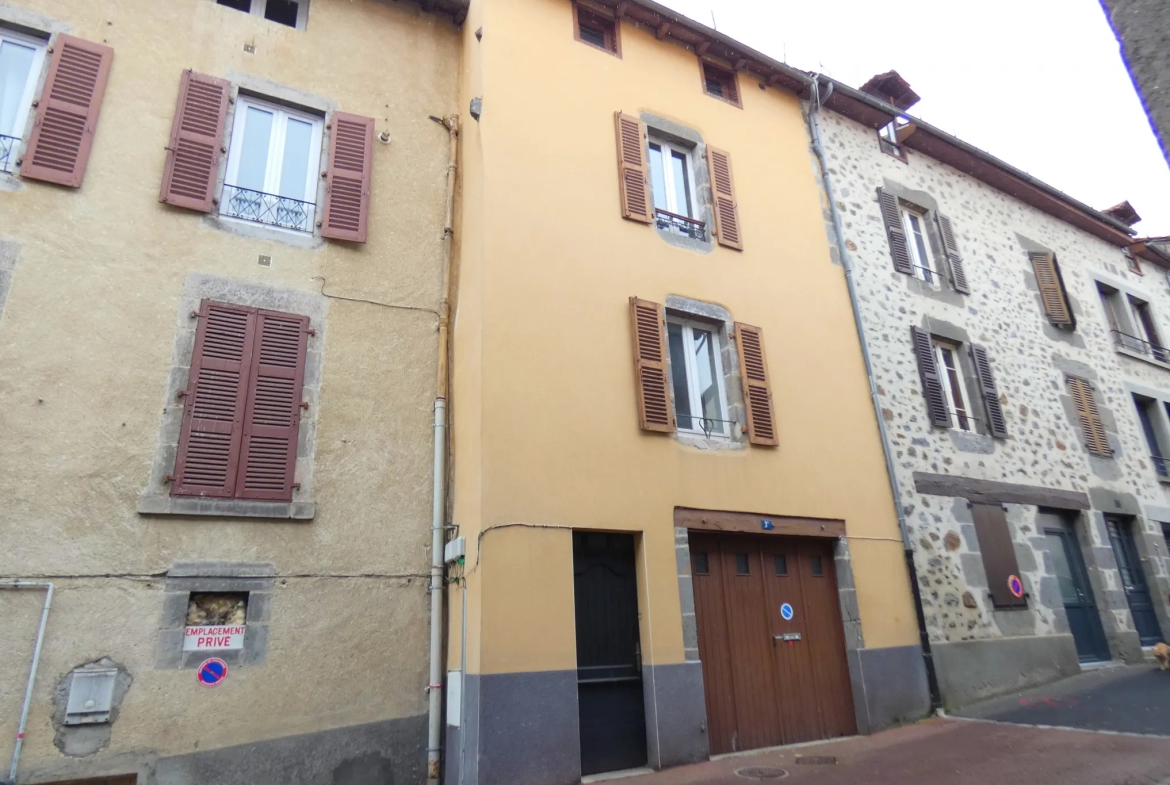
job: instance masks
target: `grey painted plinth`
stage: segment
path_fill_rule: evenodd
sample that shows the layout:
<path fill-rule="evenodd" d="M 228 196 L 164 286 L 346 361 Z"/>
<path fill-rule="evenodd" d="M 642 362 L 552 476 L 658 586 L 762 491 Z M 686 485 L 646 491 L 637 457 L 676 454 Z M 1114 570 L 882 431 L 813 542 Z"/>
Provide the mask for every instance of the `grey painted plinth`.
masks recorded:
<path fill-rule="evenodd" d="M 948 709 L 955 709 L 976 701 L 1047 683 L 1079 673 L 1080 667 L 1074 641 L 1071 635 L 1014 637 L 949 643 L 932 643 L 932 650 L 944 706 Z"/>
<path fill-rule="evenodd" d="M 928 715 L 931 710 L 931 700 L 921 646 L 916 645 L 868 649 L 854 649 L 847 652 L 858 730 L 859 734 L 869 734 L 894 726 L 916 721 Z"/>

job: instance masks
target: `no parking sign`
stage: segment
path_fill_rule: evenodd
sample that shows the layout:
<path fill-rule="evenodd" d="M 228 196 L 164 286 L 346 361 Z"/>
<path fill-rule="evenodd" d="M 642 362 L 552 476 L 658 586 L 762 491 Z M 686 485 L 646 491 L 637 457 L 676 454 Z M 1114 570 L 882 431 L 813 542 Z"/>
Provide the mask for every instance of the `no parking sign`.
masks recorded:
<path fill-rule="evenodd" d="M 200 664 L 197 674 L 198 682 L 206 687 L 215 687 L 222 683 L 226 677 L 228 670 L 227 662 L 219 658 L 209 658 Z"/>

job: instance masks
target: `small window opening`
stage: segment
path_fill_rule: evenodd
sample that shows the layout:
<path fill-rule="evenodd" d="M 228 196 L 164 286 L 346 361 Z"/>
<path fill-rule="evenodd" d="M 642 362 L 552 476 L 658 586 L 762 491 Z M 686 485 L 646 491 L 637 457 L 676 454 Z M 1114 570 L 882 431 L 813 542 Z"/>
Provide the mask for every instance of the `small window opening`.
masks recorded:
<path fill-rule="evenodd" d="M 240 626 L 245 624 L 248 596 L 246 592 L 238 593 L 190 593 L 186 622 L 187 626 L 199 627 L 220 626 Z"/>
<path fill-rule="evenodd" d="M 693 566 L 694 574 L 703 575 L 709 574 L 709 566 L 708 553 L 703 551 L 692 552 Z"/>
<path fill-rule="evenodd" d="M 902 118 L 896 118 L 878 130 L 879 144 L 882 151 L 905 162 L 907 161 L 907 154 L 902 142 L 904 138 L 903 134 L 910 125 L 909 121 Z"/>
<path fill-rule="evenodd" d="M 731 434 L 718 329 L 714 325 L 668 318 L 667 328 L 671 378 L 677 426 L 680 431 L 703 434 L 707 438 L 728 438 Z"/>
<path fill-rule="evenodd" d="M 735 554 L 737 575 L 745 576 L 750 575 L 750 564 L 748 554 L 745 553 Z"/>
<path fill-rule="evenodd" d="M 938 289 L 941 284 L 941 276 L 929 248 L 928 223 L 927 214 L 907 207 L 903 205 L 901 211 L 903 227 L 915 277 Z"/>
<path fill-rule="evenodd" d="M 251 8 L 252 0 L 217 0 L 217 3 L 224 6 L 247 13 L 251 13 Z"/>
<path fill-rule="evenodd" d="M 620 56 L 618 40 L 618 21 L 608 17 L 575 3 L 574 8 L 576 23 L 576 38 L 580 41 L 611 53 Z"/>
<path fill-rule="evenodd" d="M 821 577 L 824 575 L 823 560 L 821 556 L 810 556 L 810 567 L 811 575 L 815 577 Z"/>
<path fill-rule="evenodd" d="M 693 149 L 653 136 L 648 143 L 651 181 L 651 194 L 655 209 L 656 227 L 660 230 L 678 234 L 704 242 L 708 240 L 706 223 L 699 218 L 693 172 Z"/>
<path fill-rule="evenodd" d="M 296 28 L 299 8 L 298 0 L 267 0 L 264 17 L 270 21 Z"/>
<path fill-rule="evenodd" d="M 774 556 L 774 563 L 775 575 L 778 576 L 783 577 L 788 575 L 788 571 L 786 555 L 780 554 Z"/>
<path fill-rule="evenodd" d="M 959 347 L 955 345 L 935 340 L 934 345 L 936 360 L 939 369 L 944 394 L 954 427 L 960 430 L 975 431 L 975 420 L 970 410 L 970 402 L 974 400 L 966 390 L 959 360 Z"/>
<path fill-rule="evenodd" d="M 1138 259 L 1129 249 L 1124 249 L 1123 252 L 1129 271 L 1139 275 L 1144 275 Z"/>
<path fill-rule="evenodd" d="M 707 94 L 737 106 L 741 106 L 737 83 L 737 76 L 734 71 L 728 70 L 708 62 L 703 62 L 702 67 L 705 90 Z"/>

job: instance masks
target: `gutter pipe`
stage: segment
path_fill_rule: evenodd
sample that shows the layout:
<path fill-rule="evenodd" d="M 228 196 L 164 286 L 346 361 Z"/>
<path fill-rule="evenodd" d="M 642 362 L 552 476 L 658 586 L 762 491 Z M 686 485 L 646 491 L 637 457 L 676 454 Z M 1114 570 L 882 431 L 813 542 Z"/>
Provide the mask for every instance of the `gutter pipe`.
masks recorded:
<path fill-rule="evenodd" d="M 46 592 L 22 707 L 9 774 L 4 785 L 15 785 L 17 772 L 33 693 L 35 679 L 40 657 L 54 590 L 53 582 L 13 581 L 0 582 L 0 589 L 45 589 Z"/>
<path fill-rule="evenodd" d="M 815 154 L 819 163 L 826 195 L 829 202 L 835 236 L 843 267 L 878 428 L 889 481 L 897 516 L 919 629 L 921 646 L 933 710 L 942 709 L 942 701 L 928 633 L 911 542 L 891 447 L 875 378 L 853 273 L 854 269 L 845 241 L 841 218 L 837 205 L 819 126 L 818 115 L 823 101 L 820 95 L 820 76 L 814 73 L 810 87 L 809 125 Z M 825 100 L 832 94 L 835 83 L 830 80 Z"/>

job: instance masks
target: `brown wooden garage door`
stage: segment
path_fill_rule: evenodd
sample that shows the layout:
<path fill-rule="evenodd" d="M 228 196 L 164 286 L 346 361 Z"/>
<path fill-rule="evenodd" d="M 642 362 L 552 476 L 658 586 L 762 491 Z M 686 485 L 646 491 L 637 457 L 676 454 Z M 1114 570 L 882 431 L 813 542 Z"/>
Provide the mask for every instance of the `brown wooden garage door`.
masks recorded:
<path fill-rule="evenodd" d="M 691 531 L 690 544 L 700 655 L 703 665 L 711 754 L 716 754 L 855 734 L 856 728 L 832 551 L 832 539 L 719 535 Z M 781 608 L 786 604 L 792 606 L 792 620 L 784 620 Z"/>

